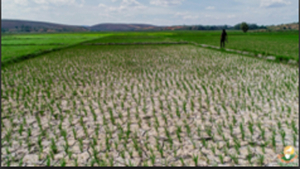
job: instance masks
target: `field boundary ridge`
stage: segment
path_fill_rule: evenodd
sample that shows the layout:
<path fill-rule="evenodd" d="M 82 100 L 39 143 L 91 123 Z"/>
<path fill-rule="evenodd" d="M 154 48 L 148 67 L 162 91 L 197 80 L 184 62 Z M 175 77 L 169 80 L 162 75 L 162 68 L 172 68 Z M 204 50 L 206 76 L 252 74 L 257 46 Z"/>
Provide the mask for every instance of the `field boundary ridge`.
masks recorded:
<path fill-rule="evenodd" d="M 1 44 L 1 46 L 44 46 L 59 45 L 68 45 L 65 43 L 50 43 L 48 44 Z"/>
<path fill-rule="evenodd" d="M 149 45 L 164 44 L 190 44 L 190 42 L 135 42 L 133 43 L 80 43 L 83 45 Z"/>

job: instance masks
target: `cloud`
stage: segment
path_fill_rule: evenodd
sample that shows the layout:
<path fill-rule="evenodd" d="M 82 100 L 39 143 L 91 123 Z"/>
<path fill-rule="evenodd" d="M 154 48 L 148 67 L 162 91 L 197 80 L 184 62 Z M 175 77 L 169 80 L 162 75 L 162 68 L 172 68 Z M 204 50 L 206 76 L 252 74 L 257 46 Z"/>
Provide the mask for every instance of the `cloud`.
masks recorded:
<path fill-rule="evenodd" d="M 212 10 L 216 8 L 213 6 L 209 6 L 204 9 Z"/>
<path fill-rule="evenodd" d="M 150 3 L 151 5 L 162 6 L 166 7 L 173 6 L 181 5 L 184 0 L 151 0 Z"/>
<path fill-rule="evenodd" d="M 48 1 L 46 0 L 34 0 L 35 3 L 40 4 L 48 4 Z"/>
<path fill-rule="evenodd" d="M 122 5 L 128 7 L 139 7 L 144 6 L 142 4 L 135 0 L 122 0 L 121 6 Z"/>
<path fill-rule="evenodd" d="M 74 0 L 34 0 L 35 3 L 40 4 L 45 4 L 43 5 L 49 4 L 53 4 L 58 6 L 67 5 L 75 4 L 76 1 Z M 81 2 L 84 3 L 84 1 Z"/>
<path fill-rule="evenodd" d="M 237 16 L 235 15 L 227 15 L 227 18 L 235 18 Z"/>
<path fill-rule="evenodd" d="M 136 0 L 121 0 L 120 4 L 121 5 L 117 7 L 113 6 L 107 7 L 107 6 L 103 4 L 100 4 L 97 6 L 101 7 L 105 7 L 107 8 L 106 11 L 113 12 L 121 12 L 131 10 L 135 10 L 144 9 L 147 7 L 143 5 Z M 117 0 L 112 0 L 113 2 L 117 2 Z"/>
<path fill-rule="evenodd" d="M 102 7 L 103 8 L 108 7 L 104 4 L 100 3 L 98 6 L 98 7 Z"/>
<path fill-rule="evenodd" d="M 291 4 L 291 2 L 286 0 L 261 0 L 260 7 L 272 8 L 273 7 L 281 7 Z"/>
<path fill-rule="evenodd" d="M 188 12 L 178 12 L 174 15 L 177 16 L 181 17 L 184 21 L 185 20 L 198 19 L 199 17 L 199 15 L 192 14 Z"/>
<path fill-rule="evenodd" d="M 216 20 L 220 19 L 220 17 L 216 15 L 205 14 L 204 17 L 207 18 Z"/>
<path fill-rule="evenodd" d="M 28 5 L 28 1 L 26 0 L 14 0 L 14 3 L 18 5 L 27 6 Z"/>

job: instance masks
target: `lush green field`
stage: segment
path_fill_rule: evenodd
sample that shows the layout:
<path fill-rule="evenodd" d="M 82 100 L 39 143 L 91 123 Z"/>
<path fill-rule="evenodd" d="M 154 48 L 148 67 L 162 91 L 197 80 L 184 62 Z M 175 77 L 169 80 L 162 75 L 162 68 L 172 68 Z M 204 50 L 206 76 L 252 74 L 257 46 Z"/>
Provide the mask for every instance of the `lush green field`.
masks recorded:
<path fill-rule="evenodd" d="M 297 67 L 285 64 L 279 64 L 260 59 L 201 48 L 191 45 L 125 45 L 95 46 L 80 45 L 53 52 L 15 64 L 9 65 L 1 69 L 1 166 L 150 166 L 260 166 L 279 165 L 277 157 L 286 145 L 293 145 L 299 154 L 299 111 L 299 71 Z"/>
<path fill-rule="evenodd" d="M 76 44 L 82 42 L 103 37 L 110 35 L 111 34 L 105 34 L 83 33 L 78 33 L 74 34 L 70 33 L 66 34 L 30 34 L 10 35 L 6 35 L 1 37 L 1 62 L 5 62 L 14 59 L 23 58 L 21 57 L 30 54 L 38 53 L 37 54 L 46 50 L 52 50 L 56 48 L 60 48 Z"/>
<path fill-rule="evenodd" d="M 227 48 L 248 51 L 265 54 L 277 56 L 286 56 L 291 57 L 295 59 L 299 59 L 299 31 L 275 32 L 251 32 L 245 33 L 238 31 L 227 31 L 228 35 L 228 42 L 225 47 Z M 180 32 L 172 36 L 172 38 L 203 44 L 207 44 L 216 46 L 220 46 L 220 37 L 221 31 L 195 31 L 193 32 Z"/>
<path fill-rule="evenodd" d="M 148 42 L 154 43 L 157 42 L 175 42 L 182 41 L 219 46 L 220 44 L 220 31 L 169 31 L 167 32 L 118 32 L 88 33 L 40 34 L 5 35 L 1 39 L 1 45 L 2 49 L 1 54 L 1 62 L 3 63 L 8 61 L 17 59 L 29 54 L 37 54 L 37 55 L 45 50 L 51 50 L 57 48 L 61 48 L 83 42 L 94 43 L 125 43 Z M 258 54 L 278 56 L 283 56 L 297 60 L 299 60 L 298 54 L 299 52 L 298 43 L 299 36 L 298 31 L 276 32 L 253 32 L 243 33 L 239 31 L 228 31 L 228 37 L 229 43 L 226 43 L 226 48 L 235 49 L 253 52 Z"/>
<path fill-rule="evenodd" d="M 18 46 L 2 46 L 1 49 L 1 61 L 4 62 L 8 60 L 14 59 L 20 57 L 20 56 L 24 56 L 30 54 L 34 54 L 34 53 L 43 51 L 47 50 L 51 50 L 58 47 L 62 47 L 59 45 L 50 45 L 32 46 L 25 46 L 22 45 Z"/>
<path fill-rule="evenodd" d="M 91 43 L 128 43 L 147 42 L 152 42 L 150 43 L 159 42 L 172 42 L 179 41 L 176 39 L 172 37 L 176 34 L 175 33 L 165 32 L 128 32 L 126 33 L 114 33 L 113 35 L 98 39 L 91 41 Z"/>
<path fill-rule="evenodd" d="M 299 47 L 299 35 L 298 31 L 276 32 L 251 32 L 245 33 L 238 31 L 228 31 L 228 43 L 226 43 L 226 48 L 252 52 L 259 54 L 275 56 L 284 56 L 292 58 L 298 61 Z M 130 32 L 126 33 L 115 33 L 114 35 L 92 41 L 92 43 L 122 43 L 145 42 L 175 42 L 179 41 L 194 42 L 200 44 L 206 44 L 220 47 L 220 31 L 177 31 L 172 33 L 166 32 L 160 32 L 154 33 L 142 32 L 134 33 Z"/>
<path fill-rule="evenodd" d="M 153 43 L 158 42 L 172 42 L 177 41 L 174 39 L 162 36 L 148 36 L 143 35 L 139 36 L 135 35 L 134 36 L 130 35 L 112 35 L 114 36 L 110 36 L 95 40 L 94 40 L 89 43 L 132 43 L 145 42 L 149 42 Z"/>

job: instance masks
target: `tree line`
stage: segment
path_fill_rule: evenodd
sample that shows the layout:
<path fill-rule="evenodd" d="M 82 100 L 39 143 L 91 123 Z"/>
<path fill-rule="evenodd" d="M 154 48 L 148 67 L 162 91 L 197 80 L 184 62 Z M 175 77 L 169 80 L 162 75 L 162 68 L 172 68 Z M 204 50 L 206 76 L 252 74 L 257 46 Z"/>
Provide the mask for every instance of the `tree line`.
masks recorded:
<path fill-rule="evenodd" d="M 260 26 L 256 24 L 249 24 L 245 22 L 243 22 L 238 24 L 237 24 L 233 26 L 224 25 L 218 26 L 213 25 L 213 26 L 196 25 L 194 26 L 184 26 L 181 28 L 178 29 L 181 30 L 220 30 L 224 29 L 229 30 L 244 30 L 242 31 L 247 32 L 249 30 L 263 29 L 267 29 L 267 27 L 262 25 L 263 26 Z"/>
<path fill-rule="evenodd" d="M 245 32 L 247 32 L 249 30 L 263 29 L 267 29 L 267 27 L 262 25 L 263 26 L 260 26 L 256 24 L 249 24 L 245 22 L 242 23 L 240 23 L 233 26 L 224 25 L 218 26 L 215 25 L 211 26 L 198 25 L 190 26 L 180 26 L 180 28 L 176 28 L 176 26 L 174 30 L 220 30 L 224 29 L 229 30 L 242 30 Z M 12 32 L 46 32 L 50 30 L 52 31 L 59 32 L 74 32 L 74 29 L 68 29 L 64 28 L 56 29 L 52 29 L 41 27 L 34 27 L 23 25 L 19 26 L 15 26 L 15 28 L 13 29 L 7 29 L 1 28 L 1 33 Z M 160 28 L 154 30 L 167 30 L 171 27 L 162 27 Z"/>

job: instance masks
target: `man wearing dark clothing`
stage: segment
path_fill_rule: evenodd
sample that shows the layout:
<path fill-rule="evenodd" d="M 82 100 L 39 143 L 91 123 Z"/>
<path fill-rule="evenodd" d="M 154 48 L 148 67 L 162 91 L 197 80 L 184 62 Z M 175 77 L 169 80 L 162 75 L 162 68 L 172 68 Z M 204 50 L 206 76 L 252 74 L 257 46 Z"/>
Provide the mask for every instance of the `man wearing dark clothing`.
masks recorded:
<path fill-rule="evenodd" d="M 225 39 L 227 42 L 227 34 L 224 28 L 223 31 L 221 35 L 221 48 L 225 47 Z"/>

